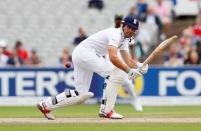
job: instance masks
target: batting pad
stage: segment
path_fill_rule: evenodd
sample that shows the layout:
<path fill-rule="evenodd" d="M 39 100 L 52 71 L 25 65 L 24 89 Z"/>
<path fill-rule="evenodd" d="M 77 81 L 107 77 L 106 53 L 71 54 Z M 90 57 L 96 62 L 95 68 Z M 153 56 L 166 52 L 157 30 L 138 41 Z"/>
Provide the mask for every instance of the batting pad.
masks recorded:
<path fill-rule="evenodd" d="M 75 96 L 67 97 L 61 101 L 60 101 L 56 104 L 55 105 L 51 105 L 49 108 L 52 110 L 56 108 L 58 108 L 62 107 L 76 104 L 80 104 L 87 100 L 88 99 L 92 97 L 93 97 L 94 94 L 91 92 L 85 92 L 80 94 L 77 96 L 76 94 Z"/>

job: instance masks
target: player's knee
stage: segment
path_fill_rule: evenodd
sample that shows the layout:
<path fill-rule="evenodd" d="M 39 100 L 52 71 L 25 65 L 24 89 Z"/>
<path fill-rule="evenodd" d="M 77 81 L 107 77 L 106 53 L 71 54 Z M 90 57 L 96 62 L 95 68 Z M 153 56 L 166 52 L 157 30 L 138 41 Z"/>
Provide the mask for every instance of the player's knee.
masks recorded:
<path fill-rule="evenodd" d="M 117 69 L 111 73 L 108 79 L 110 82 L 117 83 L 118 84 L 122 84 L 123 80 L 123 76 L 120 70 L 118 69 Z"/>
<path fill-rule="evenodd" d="M 109 81 L 113 83 L 120 84 L 122 84 L 123 81 L 123 77 L 120 75 L 111 75 L 108 80 Z"/>

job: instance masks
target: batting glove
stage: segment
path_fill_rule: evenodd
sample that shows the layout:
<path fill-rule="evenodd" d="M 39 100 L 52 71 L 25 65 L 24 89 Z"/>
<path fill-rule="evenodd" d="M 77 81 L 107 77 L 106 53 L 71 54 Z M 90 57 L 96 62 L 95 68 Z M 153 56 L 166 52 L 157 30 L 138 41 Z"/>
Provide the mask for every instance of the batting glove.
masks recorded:
<path fill-rule="evenodd" d="M 142 73 L 140 73 L 139 69 L 130 69 L 128 72 L 128 76 L 132 79 L 136 78 L 142 75 Z"/>
<path fill-rule="evenodd" d="M 142 74 L 146 74 L 148 70 L 149 67 L 148 64 L 143 65 L 145 64 L 138 62 L 137 63 L 137 69 L 139 69 L 139 72 Z"/>

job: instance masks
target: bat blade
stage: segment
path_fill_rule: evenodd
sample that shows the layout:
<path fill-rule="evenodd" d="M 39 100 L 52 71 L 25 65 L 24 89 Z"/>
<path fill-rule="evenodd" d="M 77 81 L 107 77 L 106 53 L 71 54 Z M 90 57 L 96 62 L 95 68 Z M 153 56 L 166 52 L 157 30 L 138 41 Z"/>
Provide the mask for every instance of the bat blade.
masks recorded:
<path fill-rule="evenodd" d="M 153 61 L 154 58 L 158 56 L 158 54 L 162 52 L 165 48 L 174 42 L 175 42 L 178 37 L 175 35 L 165 40 L 157 46 L 154 50 L 143 63 L 144 64 L 148 64 L 152 61 Z"/>

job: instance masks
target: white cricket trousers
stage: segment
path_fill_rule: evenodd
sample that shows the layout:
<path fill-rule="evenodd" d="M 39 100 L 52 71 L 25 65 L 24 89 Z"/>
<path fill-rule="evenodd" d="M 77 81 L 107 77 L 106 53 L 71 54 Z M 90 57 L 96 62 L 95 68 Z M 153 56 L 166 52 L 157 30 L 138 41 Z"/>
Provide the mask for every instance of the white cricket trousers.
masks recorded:
<path fill-rule="evenodd" d="M 88 92 L 89 90 L 92 79 L 93 73 L 95 72 L 102 76 L 105 76 L 111 72 L 115 69 L 115 66 L 108 60 L 96 54 L 95 50 L 90 48 L 85 47 L 81 45 L 78 45 L 73 52 L 72 57 L 73 62 L 74 66 L 74 85 L 76 90 L 81 93 L 84 92 Z"/>

